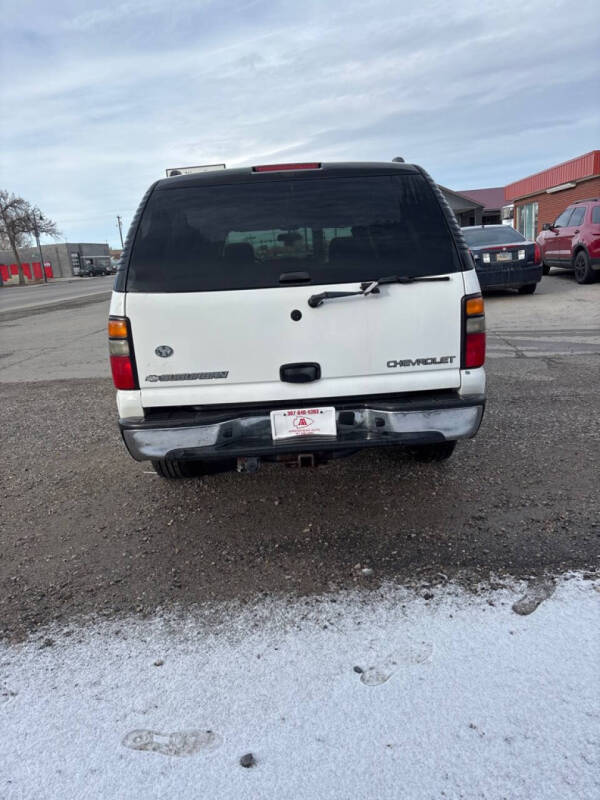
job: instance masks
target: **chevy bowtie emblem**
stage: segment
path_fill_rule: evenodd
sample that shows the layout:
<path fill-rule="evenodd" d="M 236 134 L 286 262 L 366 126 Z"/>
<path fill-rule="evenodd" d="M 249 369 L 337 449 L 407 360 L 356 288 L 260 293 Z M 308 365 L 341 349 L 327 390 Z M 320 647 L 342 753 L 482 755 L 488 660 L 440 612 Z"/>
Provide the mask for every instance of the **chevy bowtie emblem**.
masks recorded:
<path fill-rule="evenodd" d="M 155 353 L 156 355 L 163 358 L 169 357 L 174 353 L 173 348 L 167 345 L 161 345 L 155 348 Z"/>

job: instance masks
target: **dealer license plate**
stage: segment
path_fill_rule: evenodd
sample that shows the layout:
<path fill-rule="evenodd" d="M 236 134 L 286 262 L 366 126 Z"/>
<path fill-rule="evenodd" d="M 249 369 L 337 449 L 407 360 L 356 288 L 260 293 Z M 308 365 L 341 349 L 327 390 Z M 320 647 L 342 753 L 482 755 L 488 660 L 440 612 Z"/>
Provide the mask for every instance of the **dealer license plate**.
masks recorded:
<path fill-rule="evenodd" d="M 512 252 L 501 252 L 496 254 L 496 261 L 500 261 L 504 262 L 511 261 L 513 260 L 512 256 Z"/>
<path fill-rule="evenodd" d="M 334 407 L 323 407 L 319 408 L 309 408 L 280 410 L 272 411 L 270 415 L 271 420 L 272 438 L 278 440 L 302 436 L 336 436 L 336 413 Z"/>

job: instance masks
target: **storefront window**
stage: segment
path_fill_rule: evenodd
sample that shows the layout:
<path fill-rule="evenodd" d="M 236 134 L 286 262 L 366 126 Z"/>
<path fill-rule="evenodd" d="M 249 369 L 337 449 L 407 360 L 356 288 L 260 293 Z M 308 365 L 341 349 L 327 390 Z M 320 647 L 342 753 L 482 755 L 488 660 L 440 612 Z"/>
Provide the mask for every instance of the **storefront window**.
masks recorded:
<path fill-rule="evenodd" d="M 525 236 L 528 240 L 534 241 L 537 235 L 538 213 L 538 202 L 524 205 L 517 208 L 517 230 Z"/>

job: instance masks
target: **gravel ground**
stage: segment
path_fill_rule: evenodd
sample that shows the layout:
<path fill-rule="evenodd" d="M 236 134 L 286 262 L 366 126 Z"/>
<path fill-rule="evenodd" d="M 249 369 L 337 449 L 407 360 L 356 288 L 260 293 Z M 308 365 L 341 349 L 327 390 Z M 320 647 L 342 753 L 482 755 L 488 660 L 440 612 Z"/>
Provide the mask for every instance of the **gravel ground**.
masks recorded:
<path fill-rule="evenodd" d="M 300 595 L 326 592 L 350 586 L 373 586 L 385 579 L 416 579 L 432 585 L 444 575 L 475 585 L 479 577 L 505 573 L 517 576 L 597 567 L 600 550 L 600 507 L 598 481 L 600 371 L 597 357 L 499 358 L 489 362 L 489 403 L 481 431 L 475 439 L 460 445 L 451 461 L 442 465 L 416 465 L 401 451 L 370 451 L 309 471 L 267 464 L 255 475 L 222 474 L 181 482 L 164 482 L 128 456 L 118 434 L 112 386 L 106 379 L 0 384 L 4 424 L 1 512 L 4 528 L 0 558 L 0 617 L 3 635 L 14 641 L 50 621 L 69 622 L 80 615 L 148 614 L 161 607 L 280 594 Z"/>

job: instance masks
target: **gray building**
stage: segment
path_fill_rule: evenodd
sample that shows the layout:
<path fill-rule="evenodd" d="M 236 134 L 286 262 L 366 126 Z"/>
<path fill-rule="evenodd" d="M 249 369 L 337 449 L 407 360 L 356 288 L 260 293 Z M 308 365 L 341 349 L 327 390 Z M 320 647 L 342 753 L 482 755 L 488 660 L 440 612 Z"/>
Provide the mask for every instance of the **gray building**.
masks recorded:
<path fill-rule="evenodd" d="M 45 261 L 51 264 L 54 277 L 67 277 L 78 274 L 80 268 L 90 263 L 110 266 L 110 253 L 108 244 L 88 243 L 68 243 L 42 245 L 42 254 Z M 18 250 L 22 263 L 29 263 L 40 262 L 38 247 L 25 247 Z M 0 264 L 10 265 L 16 262 L 11 250 L 1 250 L 0 255 Z"/>
<path fill-rule="evenodd" d="M 484 203 L 449 189 L 441 185 L 437 185 L 445 197 L 460 226 L 471 225 L 481 225 L 483 220 Z"/>
<path fill-rule="evenodd" d="M 494 187 L 490 188 L 471 190 L 461 190 L 460 195 L 484 206 L 482 214 L 481 224 L 486 225 L 501 224 L 505 218 L 503 214 L 503 209 L 506 205 L 504 187 Z M 478 223 L 467 221 L 463 225 L 476 224 L 480 224 Z"/>

